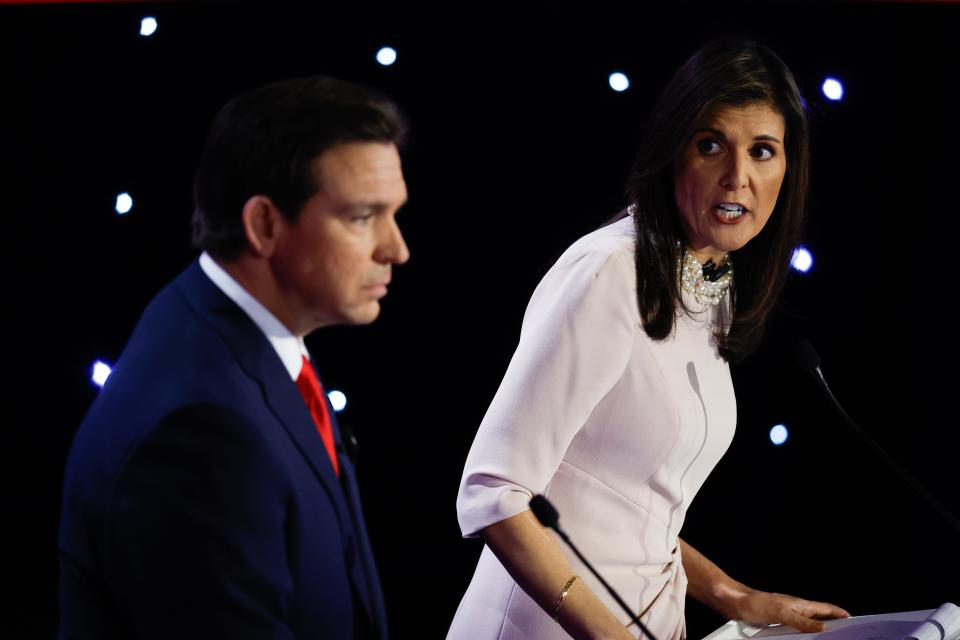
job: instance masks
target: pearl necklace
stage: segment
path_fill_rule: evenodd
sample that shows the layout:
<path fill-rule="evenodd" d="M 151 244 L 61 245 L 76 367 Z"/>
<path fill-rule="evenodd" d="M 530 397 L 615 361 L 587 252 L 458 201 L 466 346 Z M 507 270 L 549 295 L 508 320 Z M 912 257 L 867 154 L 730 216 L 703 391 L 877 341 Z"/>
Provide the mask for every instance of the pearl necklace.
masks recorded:
<path fill-rule="evenodd" d="M 733 266 L 730 257 L 726 255 L 726 264 L 730 265 L 728 270 L 715 281 L 711 281 L 704 277 L 703 267 L 692 253 L 684 248 L 681 255 L 678 259 L 678 272 L 682 290 L 692 295 L 697 302 L 710 306 L 714 306 L 718 304 L 733 282 Z"/>

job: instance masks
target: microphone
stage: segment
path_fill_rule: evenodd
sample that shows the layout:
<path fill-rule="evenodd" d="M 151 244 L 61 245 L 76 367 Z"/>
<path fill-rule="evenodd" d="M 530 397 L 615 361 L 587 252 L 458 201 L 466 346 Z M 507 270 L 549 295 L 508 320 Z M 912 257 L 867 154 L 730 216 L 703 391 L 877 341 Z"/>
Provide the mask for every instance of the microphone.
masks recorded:
<path fill-rule="evenodd" d="M 534 496 L 529 503 L 532 512 L 543 526 L 553 529 L 587 568 L 600 582 L 630 618 L 632 623 L 636 623 L 642 632 L 651 640 L 658 640 L 653 635 L 632 611 L 622 598 L 604 579 L 581 553 L 569 538 L 559 525 L 559 515 L 556 509 L 545 496 L 539 494 Z"/>
<path fill-rule="evenodd" d="M 729 261 L 725 262 L 722 266 L 718 267 L 712 259 L 708 259 L 707 263 L 702 266 L 703 277 L 710 282 L 715 282 L 732 268 Z"/>
<path fill-rule="evenodd" d="M 562 538 L 566 539 L 566 534 L 559 529 L 559 515 L 555 507 L 549 501 L 546 497 L 541 494 L 536 494 L 529 502 L 529 506 L 541 525 L 553 529 L 559 533 Z"/>
<path fill-rule="evenodd" d="M 803 339 L 796 343 L 794 352 L 797 362 L 801 369 L 811 373 L 833 405 L 849 427 L 891 468 L 908 484 L 936 511 L 945 519 L 960 533 L 960 520 L 937 500 L 927 489 L 870 437 L 845 411 L 830 389 L 820 367 L 821 361 L 819 356 L 809 340 Z"/>
<path fill-rule="evenodd" d="M 802 339 L 795 344 L 794 351 L 796 359 L 800 368 L 811 373 L 823 379 L 820 369 L 821 359 L 810 341 L 806 339 Z"/>
<path fill-rule="evenodd" d="M 359 443 L 353 430 L 348 424 L 342 423 L 338 423 L 339 428 L 341 433 L 342 443 L 335 446 L 337 453 L 342 453 L 346 454 L 352 463 L 356 465 L 357 459 L 357 455 L 359 451 Z"/>

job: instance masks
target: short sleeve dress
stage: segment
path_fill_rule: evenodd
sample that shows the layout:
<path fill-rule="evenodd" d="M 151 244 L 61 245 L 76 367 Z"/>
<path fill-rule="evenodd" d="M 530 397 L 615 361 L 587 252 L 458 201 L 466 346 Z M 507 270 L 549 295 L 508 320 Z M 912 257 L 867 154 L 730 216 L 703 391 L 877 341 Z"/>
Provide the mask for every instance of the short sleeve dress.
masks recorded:
<path fill-rule="evenodd" d="M 643 329 L 636 301 L 633 218 L 629 216 L 578 239 L 560 258 L 538 285 L 525 312 L 519 343 L 502 382 L 480 426 L 466 462 L 457 501 L 458 518 L 464 537 L 474 537 L 484 527 L 527 510 L 531 496 L 543 492 L 560 512 L 562 526 L 586 556 L 660 640 L 684 638 L 684 601 L 686 585 L 677 538 L 690 502 L 730 444 L 735 430 L 736 404 L 728 366 L 718 353 L 713 335 L 717 310 L 684 297 L 690 313 L 679 313 L 672 335 L 661 342 L 650 339 Z M 562 628 L 516 584 L 489 549 L 484 547 L 475 574 L 460 604 L 447 637 L 456 640 L 569 638 Z M 567 548 L 563 548 L 577 573 L 625 624 L 629 618 Z"/>

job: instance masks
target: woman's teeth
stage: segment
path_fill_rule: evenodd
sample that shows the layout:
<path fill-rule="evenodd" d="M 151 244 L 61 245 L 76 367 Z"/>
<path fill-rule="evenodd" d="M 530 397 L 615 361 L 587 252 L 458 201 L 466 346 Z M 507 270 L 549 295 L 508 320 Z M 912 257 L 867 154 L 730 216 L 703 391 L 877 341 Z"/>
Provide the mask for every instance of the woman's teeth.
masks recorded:
<path fill-rule="evenodd" d="M 716 207 L 718 214 L 725 219 L 735 219 L 741 216 L 746 212 L 745 209 L 737 205 L 729 205 L 721 204 Z"/>

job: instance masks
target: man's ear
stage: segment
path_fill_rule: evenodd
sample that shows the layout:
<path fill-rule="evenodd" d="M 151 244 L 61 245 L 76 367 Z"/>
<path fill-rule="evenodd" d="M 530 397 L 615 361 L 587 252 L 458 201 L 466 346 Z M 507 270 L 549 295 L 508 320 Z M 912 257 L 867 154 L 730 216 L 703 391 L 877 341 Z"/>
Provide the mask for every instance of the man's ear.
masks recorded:
<path fill-rule="evenodd" d="M 243 229 L 247 240 L 249 250 L 258 256 L 267 258 L 271 257 L 276 249 L 278 236 L 282 231 L 284 220 L 282 214 L 269 197 L 262 195 L 254 195 L 247 200 L 241 212 Z"/>

